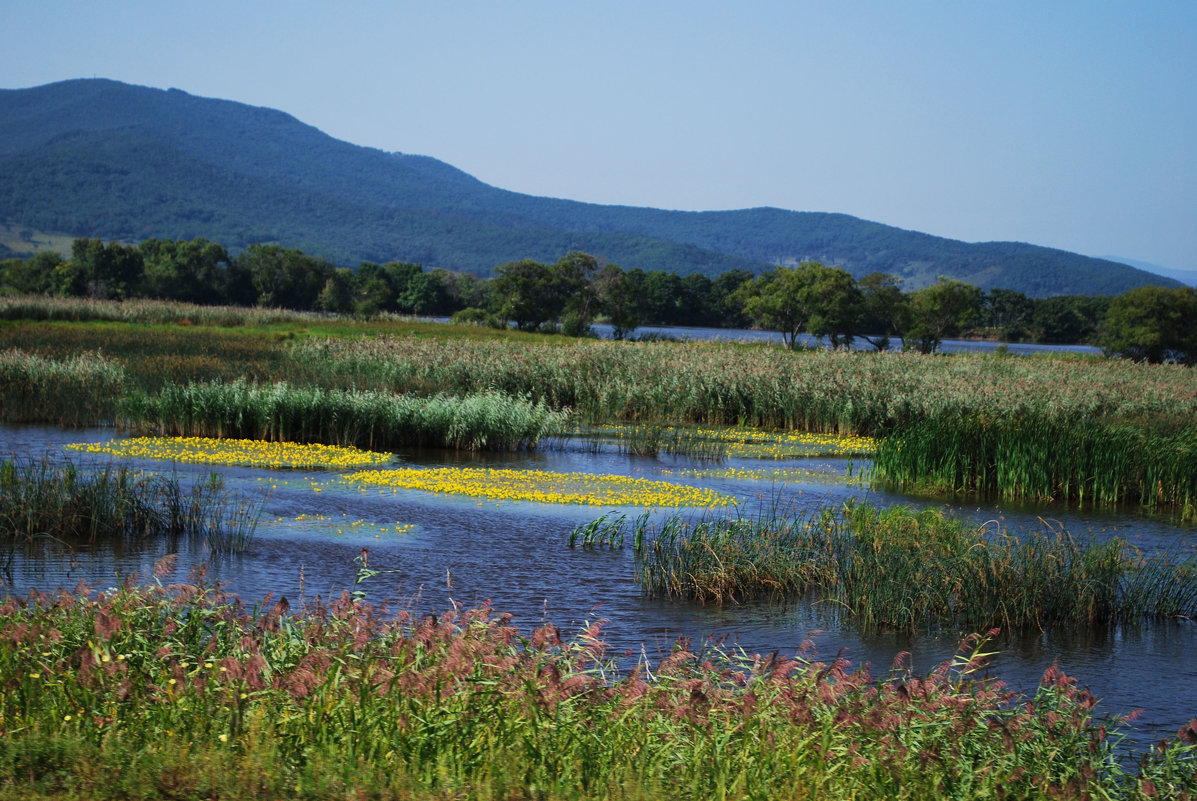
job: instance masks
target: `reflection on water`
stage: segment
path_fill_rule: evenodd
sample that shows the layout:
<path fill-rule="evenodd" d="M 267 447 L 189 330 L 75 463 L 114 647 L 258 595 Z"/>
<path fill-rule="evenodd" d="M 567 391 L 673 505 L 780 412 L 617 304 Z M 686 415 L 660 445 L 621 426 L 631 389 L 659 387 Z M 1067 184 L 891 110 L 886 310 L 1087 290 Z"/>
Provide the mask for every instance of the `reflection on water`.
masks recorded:
<path fill-rule="evenodd" d="M 251 552 L 212 560 L 202 545 L 154 542 L 144 549 L 76 548 L 71 552 L 44 542 L 37 553 L 20 552 L 15 555 L 9 592 L 74 587 L 80 580 L 100 589 L 133 577 L 150 577 L 157 558 L 181 550 L 174 572 L 159 581 L 184 581 L 198 568 L 250 604 L 270 593 L 296 601 L 336 595 L 352 587 L 360 548 L 369 547 L 371 567 L 399 570 L 362 585 L 372 601 L 437 613 L 456 603 L 472 606 L 489 601 L 525 631 L 547 618 L 568 632 L 596 619 L 606 619 L 604 635 L 615 651 L 662 657 L 681 636 L 754 652 L 794 652 L 809 637 L 825 659 L 844 647 L 854 663 L 871 663 L 874 675 L 884 675 L 899 651 L 911 651 L 916 671 L 926 671 L 951 656 L 966 632 L 861 634 L 829 608 L 816 603 L 707 607 L 645 599 L 634 581 L 632 550 L 567 548 L 569 530 L 609 510 L 602 508 L 487 501 L 404 490 L 355 487 L 333 480 L 337 474 L 217 467 L 230 491 L 263 499 L 263 515 Z M 989 671 L 1018 690 L 1031 690 L 1054 661 L 1103 699 L 1098 711 L 1115 715 L 1142 708 L 1135 744 L 1140 747 L 1174 733 L 1197 712 L 1197 625 L 1179 621 L 1118 627 L 1111 630 L 1001 636 L 992 649 L 1000 652 Z M 692 484 L 737 496 L 742 514 L 755 514 L 775 506 L 802 511 L 856 497 L 876 503 L 935 503 L 868 489 L 836 476 L 845 472 L 847 460 L 811 459 L 764 463 L 771 467 L 818 471 L 825 477 L 785 484 L 731 478 L 709 470 L 696 477 L 683 472 L 698 466 L 680 457 L 645 457 L 556 449 L 510 455 L 427 451 L 400 455 L 405 463 L 433 466 L 462 465 L 619 474 Z M 1124 537 L 1144 550 L 1193 555 L 1194 529 L 1139 517 L 1070 512 L 1044 507 L 998 507 L 986 504 L 961 507 L 955 511 L 979 522 L 1000 518 L 1010 528 L 1043 525 L 1041 518 L 1055 520 L 1073 533 Z M 112 429 L 64 430 L 35 427 L 0 427 L 0 455 L 62 457 L 65 443 L 103 441 L 114 437 Z M 205 465 L 146 463 L 137 466 L 189 480 L 205 479 L 214 469 Z M 71 454 L 74 463 L 105 463 L 107 459 Z M 731 460 L 723 467 L 759 468 L 763 463 Z"/>

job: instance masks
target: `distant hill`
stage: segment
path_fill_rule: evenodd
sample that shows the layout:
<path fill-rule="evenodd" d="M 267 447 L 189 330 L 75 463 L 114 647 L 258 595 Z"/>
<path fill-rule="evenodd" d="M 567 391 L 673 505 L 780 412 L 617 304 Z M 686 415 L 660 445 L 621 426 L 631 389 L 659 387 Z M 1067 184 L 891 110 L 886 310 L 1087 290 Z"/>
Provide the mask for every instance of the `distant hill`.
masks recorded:
<path fill-rule="evenodd" d="M 760 271 L 810 258 L 843 267 L 858 276 L 879 270 L 900 276 L 907 290 L 924 286 L 943 274 L 988 288 L 1011 288 L 1033 295 L 1118 293 L 1143 284 L 1179 285 L 1124 264 L 1022 243 L 967 243 L 905 230 L 845 215 L 761 208 L 732 211 L 685 212 L 593 204 L 531 196 L 494 188 L 434 158 L 380 151 L 336 140 L 280 111 L 102 80 L 68 81 L 30 89 L 0 90 L 0 222 L 39 230 L 138 242 L 146 238 L 208 238 L 236 250 L 257 242 L 277 242 L 354 266 L 363 261 L 401 260 L 487 275 L 498 263 L 525 258 L 553 262 L 570 250 L 582 250 L 625 267 L 716 275 L 734 269 Z"/>
<path fill-rule="evenodd" d="M 1182 270 L 1167 268 L 1151 263 L 1128 259 L 1116 256 L 1102 256 L 1101 258 L 1128 265 L 1147 272 L 1176 280 L 1190 287 L 1197 287 L 1197 270 Z"/>

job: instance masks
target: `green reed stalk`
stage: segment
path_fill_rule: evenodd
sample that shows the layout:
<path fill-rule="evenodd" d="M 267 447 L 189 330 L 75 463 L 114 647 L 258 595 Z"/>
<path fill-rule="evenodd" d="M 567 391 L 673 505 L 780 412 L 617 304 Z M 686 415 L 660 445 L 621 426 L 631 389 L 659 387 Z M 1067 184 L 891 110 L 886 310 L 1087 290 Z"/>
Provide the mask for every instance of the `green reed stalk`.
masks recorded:
<path fill-rule="evenodd" d="M 899 487 L 937 491 L 975 493 L 1014 499 L 1052 500 L 1114 507 L 1132 505 L 1185 517 L 1193 517 L 1193 500 L 1197 495 L 1197 427 L 1168 418 L 1129 420 L 1078 415 L 1030 413 L 996 414 L 980 412 L 924 418 L 901 425 L 879 444 L 875 457 L 875 478 Z"/>

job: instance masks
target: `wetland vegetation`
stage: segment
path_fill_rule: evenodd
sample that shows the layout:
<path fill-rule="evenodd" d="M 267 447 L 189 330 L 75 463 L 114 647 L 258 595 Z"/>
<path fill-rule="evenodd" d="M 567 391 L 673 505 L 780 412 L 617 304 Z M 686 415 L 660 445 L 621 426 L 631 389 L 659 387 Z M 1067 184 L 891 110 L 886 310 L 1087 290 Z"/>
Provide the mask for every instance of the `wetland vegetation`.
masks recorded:
<path fill-rule="evenodd" d="M 784 601 L 804 599 L 832 606 L 862 626 L 922 630 L 952 624 L 978 630 L 992 628 L 1041 630 L 1052 626 L 1101 627 L 1153 618 L 1197 619 L 1197 561 L 1143 556 L 1123 540 L 1079 541 L 1066 531 L 1051 529 L 1014 534 L 994 522 L 976 526 L 936 509 L 913 510 L 900 505 L 881 510 L 867 504 L 846 504 L 840 509 L 822 508 L 787 515 L 774 512 L 759 518 L 710 514 L 693 522 L 676 515 L 646 530 L 646 520 L 638 520 L 631 538 L 635 547 L 637 579 L 648 594 L 712 603 L 729 603 L 763 597 Z M 626 520 L 614 519 L 583 529 L 582 545 L 623 543 Z"/>
<path fill-rule="evenodd" d="M 1020 698 L 978 675 L 985 659 L 985 638 L 966 638 L 956 658 L 926 675 L 914 675 L 899 659 L 878 679 L 840 657 L 821 662 L 812 652 L 764 657 L 720 650 L 692 651 L 684 641 L 664 660 L 622 670 L 607 651 L 599 623 L 570 636 L 547 623 L 523 632 L 487 608 L 419 617 L 389 613 L 347 593 L 331 604 L 292 610 L 283 599 L 248 609 L 203 586 L 150 584 L 91 595 L 38 593 L 0 605 L 0 672 L 5 684 L 0 701 L 0 793 L 41 798 L 326 798 L 794 798 L 827 799 L 1185 797 L 1197 788 L 1193 772 L 1197 722 L 1131 769 L 1116 756 L 1117 722 L 1095 716 L 1094 698 L 1053 667 L 1033 698 Z"/>
<path fill-rule="evenodd" d="M 786 482 L 802 471 L 791 466 L 723 467 L 724 460 L 790 459 L 798 454 L 859 458 L 867 481 L 974 497 L 1047 499 L 1194 518 L 1197 384 L 1190 367 L 1071 357 L 796 351 L 726 343 L 596 342 L 386 319 L 364 322 L 224 310 L 204 319 L 178 307 L 109 303 L 84 321 L 0 321 L 0 416 L 12 423 L 116 424 L 133 433 L 190 435 L 80 444 L 79 455 L 237 465 L 298 466 L 389 494 L 412 489 L 493 500 L 710 510 L 661 518 L 600 516 L 576 530 L 570 544 L 592 550 L 633 545 L 626 562 L 648 597 L 726 605 L 759 598 L 814 599 L 861 625 L 904 631 L 1093 629 L 1197 617 L 1197 579 L 1191 559 L 1139 552 L 1118 538 L 1076 539 L 1058 528 L 1016 533 L 931 510 L 843 503 L 788 513 L 719 512 L 721 493 L 684 485 L 687 478 Z M 1132 766 L 1118 749 L 1125 720 L 1096 716 L 1095 699 L 1052 667 L 1034 695 L 1018 695 L 983 677 L 985 638 L 969 638 L 955 661 L 917 675 L 901 661 L 880 677 L 806 652 L 768 657 L 683 642 L 657 662 L 608 652 L 597 624 L 572 637 L 544 622 L 526 631 L 487 608 L 426 616 L 369 604 L 366 581 L 380 575 L 363 550 L 354 591 L 329 604 L 269 601 L 250 609 L 201 582 L 167 583 L 164 576 L 105 590 L 9 596 L 0 610 L 0 796 L 43 797 L 543 797 L 923 798 L 1184 797 L 1197 793 L 1197 722 Z M 6 553 L 34 537 L 86 541 L 105 534 L 204 537 L 214 530 L 252 532 L 253 509 L 221 506 L 217 493 L 123 467 L 83 468 L 13 461 L 0 467 Z M 467 451 L 565 447 L 570 439 L 619 452 L 684 457 L 671 471 L 684 482 L 467 464 L 390 464 L 392 450 L 443 447 Z M 215 538 L 214 551 L 249 543 L 241 534 Z"/>

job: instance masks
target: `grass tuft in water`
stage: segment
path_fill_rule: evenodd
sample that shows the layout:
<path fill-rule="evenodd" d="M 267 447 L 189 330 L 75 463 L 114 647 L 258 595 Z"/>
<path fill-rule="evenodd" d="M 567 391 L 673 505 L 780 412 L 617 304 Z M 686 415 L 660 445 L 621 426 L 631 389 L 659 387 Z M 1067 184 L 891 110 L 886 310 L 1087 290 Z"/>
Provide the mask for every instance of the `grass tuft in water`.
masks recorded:
<path fill-rule="evenodd" d="M 1112 507 L 1133 505 L 1190 519 L 1197 513 L 1197 430 L 1186 417 L 1155 415 L 1135 420 L 1076 415 L 1022 412 L 1011 414 L 980 413 L 948 415 L 911 421 L 901 426 L 879 444 L 875 460 L 876 479 L 901 487 L 980 494 L 1013 499 L 1051 500 Z"/>
<path fill-rule="evenodd" d="M 260 504 L 227 495 L 220 477 L 215 474 L 185 490 L 177 478 L 145 474 L 124 466 L 106 466 L 94 469 L 82 469 L 72 463 L 13 459 L 0 462 L 0 527 L 7 563 L 11 563 L 17 548 L 55 542 L 71 547 L 81 544 L 103 543 L 134 544 L 158 538 L 193 538 L 206 542 L 213 552 L 241 552 L 250 548 L 260 512 Z"/>
<path fill-rule="evenodd" d="M 739 517 L 670 518 L 636 544 L 636 576 L 646 594 L 711 603 L 725 603 L 765 597 L 782 600 L 810 596 L 833 605 L 865 626 L 913 630 L 944 624 L 1031 629 L 1062 625 L 1094 627 L 1153 618 L 1197 618 L 1197 565 L 1192 561 L 1175 562 L 1166 556 L 1144 557 L 1122 540 L 1080 542 L 1063 530 L 1050 529 L 1013 534 L 992 523 L 977 527 L 940 511 L 847 504 L 840 508 L 793 516 L 771 514 L 759 519 Z"/>

